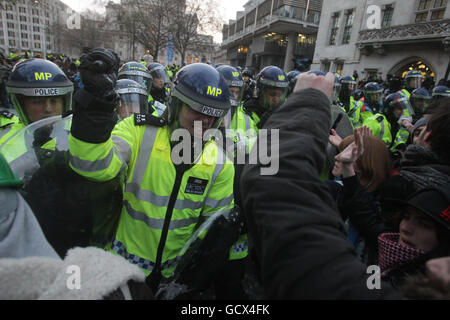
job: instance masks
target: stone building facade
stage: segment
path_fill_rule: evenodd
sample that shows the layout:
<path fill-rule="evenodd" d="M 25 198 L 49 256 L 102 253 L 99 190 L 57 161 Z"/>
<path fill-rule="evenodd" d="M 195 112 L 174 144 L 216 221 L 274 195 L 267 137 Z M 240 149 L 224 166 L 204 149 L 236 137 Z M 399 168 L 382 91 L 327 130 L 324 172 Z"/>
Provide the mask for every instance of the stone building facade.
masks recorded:
<path fill-rule="evenodd" d="M 424 75 L 432 78 L 436 81 L 448 77 L 450 66 L 450 9 L 447 0 L 363 0 L 359 1 L 349 0 L 325 0 L 323 6 L 312 68 L 350 75 L 356 70 L 362 80 L 375 76 L 384 79 L 390 74 L 402 76 L 410 69 L 419 69 Z"/>
<path fill-rule="evenodd" d="M 322 5 L 322 0 L 250 0 L 244 6 L 244 11 L 237 12 L 236 19 L 223 26 L 222 35 L 223 35 L 222 48 L 227 50 L 227 59 L 228 63 L 235 66 L 248 67 L 259 70 L 268 65 L 276 65 L 288 72 L 293 69 L 293 58 L 307 57 L 313 59 L 314 50 Z"/>

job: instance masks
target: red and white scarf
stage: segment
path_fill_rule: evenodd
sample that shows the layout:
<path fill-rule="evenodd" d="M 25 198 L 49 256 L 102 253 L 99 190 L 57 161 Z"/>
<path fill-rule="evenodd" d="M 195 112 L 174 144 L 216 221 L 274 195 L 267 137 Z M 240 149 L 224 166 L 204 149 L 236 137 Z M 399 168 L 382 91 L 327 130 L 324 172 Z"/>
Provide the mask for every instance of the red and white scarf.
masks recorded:
<path fill-rule="evenodd" d="M 378 260 L 379 266 L 381 270 L 382 275 L 385 275 L 395 268 L 403 265 L 425 254 L 425 251 L 413 248 L 404 244 L 399 243 L 400 233 L 382 233 L 378 238 L 379 249 L 378 250 Z"/>

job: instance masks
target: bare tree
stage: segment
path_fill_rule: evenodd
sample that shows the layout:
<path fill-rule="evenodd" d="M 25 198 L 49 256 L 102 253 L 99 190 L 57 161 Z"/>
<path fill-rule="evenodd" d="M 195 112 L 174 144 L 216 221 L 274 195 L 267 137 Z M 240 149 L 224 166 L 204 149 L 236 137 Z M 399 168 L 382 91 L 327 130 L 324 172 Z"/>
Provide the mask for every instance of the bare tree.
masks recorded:
<path fill-rule="evenodd" d="M 186 54 L 188 50 L 194 50 L 199 47 L 204 47 L 205 43 L 199 33 L 213 33 L 221 30 L 222 23 L 218 10 L 218 2 L 214 0 L 204 1 L 206 0 L 187 0 L 185 6 L 184 11 L 180 10 L 175 17 L 176 29 L 173 35 L 174 46 L 181 56 L 182 64 L 185 60 Z"/>
<path fill-rule="evenodd" d="M 64 51 L 71 51 L 74 47 L 79 51 L 76 53 L 81 55 L 83 48 L 104 47 L 109 47 L 110 45 L 112 34 L 105 28 L 104 17 L 97 12 L 90 10 L 86 10 L 81 13 L 81 18 L 80 29 L 68 29 L 66 22 L 59 19 L 55 19 L 53 24 L 47 27 L 48 32 L 55 35 L 58 49 Z"/>
<path fill-rule="evenodd" d="M 118 16 L 119 23 L 123 25 L 126 30 L 132 35 L 134 41 L 141 43 L 145 49 L 149 50 L 156 61 L 159 51 L 167 45 L 168 37 L 174 30 L 172 17 L 175 9 L 177 1 L 158 0 L 129 0 L 122 2 L 122 9 Z"/>

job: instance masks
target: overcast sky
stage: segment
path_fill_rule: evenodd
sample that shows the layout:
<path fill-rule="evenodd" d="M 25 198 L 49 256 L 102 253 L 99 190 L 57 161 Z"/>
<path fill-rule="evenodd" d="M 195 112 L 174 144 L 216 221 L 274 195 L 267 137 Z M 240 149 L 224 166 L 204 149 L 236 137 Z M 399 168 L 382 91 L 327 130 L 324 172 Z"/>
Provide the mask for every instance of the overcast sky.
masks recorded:
<path fill-rule="evenodd" d="M 223 19 L 226 24 L 229 19 L 235 19 L 237 11 L 243 10 L 243 5 L 249 0 L 227 0 L 223 1 L 220 1 L 222 8 L 221 12 L 223 12 Z M 60 0 L 70 6 L 73 9 L 77 11 L 82 11 L 87 8 L 92 9 L 96 8 L 102 13 L 102 7 L 96 7 L 95 4 L 103 2 L 107 3 L 107 1 L 97 0 Z M 222 38 L 222 34 L 214 34 L 214 42 L 221 42 Z M 120 0 L 113 0 L 115 2 L 119 4 Z"/>

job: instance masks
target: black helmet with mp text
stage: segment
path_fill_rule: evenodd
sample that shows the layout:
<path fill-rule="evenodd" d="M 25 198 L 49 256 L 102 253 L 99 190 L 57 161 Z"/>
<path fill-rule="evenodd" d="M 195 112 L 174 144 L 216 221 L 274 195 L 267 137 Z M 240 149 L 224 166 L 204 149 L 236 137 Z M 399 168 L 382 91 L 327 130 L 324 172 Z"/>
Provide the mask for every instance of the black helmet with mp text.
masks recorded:
<path fill-rule="evenodd" d="M 58 66 L 52 62 L 42 59 L 30 59 L 17 63 L 13 68 L 5 87 L 22 122 L 26 125 L 39 120 L 53 116 L 62 114 L 71 108 L 72 96 L 74 88 L 72 83 Z"/>

